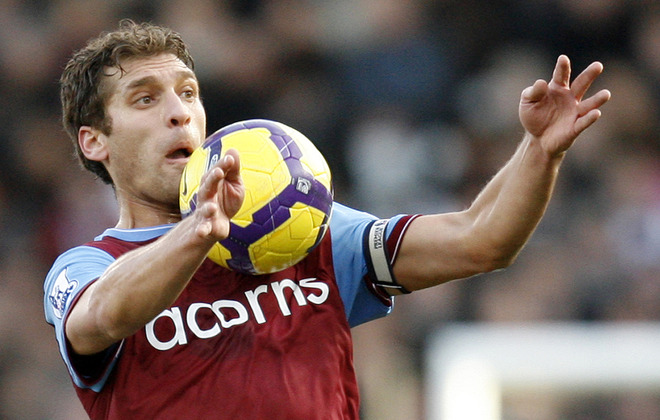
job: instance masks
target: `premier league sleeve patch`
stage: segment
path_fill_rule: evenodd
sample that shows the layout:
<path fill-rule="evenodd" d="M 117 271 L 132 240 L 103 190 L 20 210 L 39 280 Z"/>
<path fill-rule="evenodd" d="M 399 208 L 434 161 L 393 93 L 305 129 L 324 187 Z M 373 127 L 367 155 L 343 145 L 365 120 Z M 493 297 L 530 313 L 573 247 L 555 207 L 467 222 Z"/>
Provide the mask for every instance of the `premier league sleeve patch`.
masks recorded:
<path fill-rule="evenodd" d="M 58 319 L 62 319 L 66 309 L 71 299 L 72 293 L 77 287 L 79 283 L 75 280 L 70 280 L 67 275 L 67 269 L 62 270 L 51 288 L 48 298 L 48 300 L 53 309 L 53 313 Z"/>

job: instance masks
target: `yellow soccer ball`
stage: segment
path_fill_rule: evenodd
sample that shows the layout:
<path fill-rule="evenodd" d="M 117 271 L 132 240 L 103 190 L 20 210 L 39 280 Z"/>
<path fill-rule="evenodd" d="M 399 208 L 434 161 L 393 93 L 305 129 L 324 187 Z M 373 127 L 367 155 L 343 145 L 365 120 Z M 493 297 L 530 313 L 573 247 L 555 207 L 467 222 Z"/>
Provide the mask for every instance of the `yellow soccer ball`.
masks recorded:
<path fill-rule="evenodd" d="M 184 169 L 180 185 L 180 210 L 184 218 L 192 214 L 197 206 L 197 193 L 201 177 L 224 156 L 224 152 L 230 148 L 237 149 L 240 155 L 242 177 L 245 187 L 245 200 L 239 211 L 231 221 L 229 237 L 215 244 L 207 258 L 226 268 L 248 274 L 256 275 L 277 272 L 298 263 L 320 242 L 327 230 L 332 211 L 333 193 L 330 169 L 324 157 L 309 139 L 295 129 L 278 122 L 267 120 L 248 120 L 229 125 L 217 131 L 206 139 L 203 145 L 194 151 Z"/>

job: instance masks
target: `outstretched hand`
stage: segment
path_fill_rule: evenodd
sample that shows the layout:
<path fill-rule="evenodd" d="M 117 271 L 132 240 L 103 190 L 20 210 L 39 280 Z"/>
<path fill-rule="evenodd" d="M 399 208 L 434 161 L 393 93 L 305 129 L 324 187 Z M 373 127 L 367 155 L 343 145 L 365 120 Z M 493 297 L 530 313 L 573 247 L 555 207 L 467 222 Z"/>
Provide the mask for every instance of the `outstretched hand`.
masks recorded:
<path fill-rule="evenodd" d="M 245 190 L 240 174 L 240 161 L 238 153 L 235 149 L 229 149 L 221 160 L 202 177 L 198 194 L 198 206 L 193 215 L 197 223 L 196 233 L 202 238 L 217 241 L 226 238 L 229 234 L 230 220 L 239 210 L 244 200 Z"/>
<path fill-rule="evenodd" d="M 598 120 L 601 114 L 599 108 L 610 99 L 611 93 L 605 89 L 584 100 L 583 97 L 593 82 L 603 71 L 602 63 L 595 62 L 590 65 L 570 84 L 571 68 L 568 56 L 562 55 L 558 59 L 550 83 L 543 80 L 537 80 L 534 85 L 527 88 L 522 92 L 519 110 L 519 118 L 526 131 L 531 135 L 539 139 L 543 148 L 552 156 L 556 156 L 566 151 L 573 143 L 579 134 Z"/>

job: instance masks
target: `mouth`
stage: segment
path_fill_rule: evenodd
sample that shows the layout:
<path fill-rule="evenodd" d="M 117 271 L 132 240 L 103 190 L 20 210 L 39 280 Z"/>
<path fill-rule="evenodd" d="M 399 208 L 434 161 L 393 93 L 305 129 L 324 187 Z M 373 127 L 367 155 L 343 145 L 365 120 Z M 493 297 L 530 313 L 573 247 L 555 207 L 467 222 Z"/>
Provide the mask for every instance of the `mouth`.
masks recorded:
<path fill-rule="evenodd" d="M 166 157 L 168 160 L 177 160 L 175 161 L 183 160 L 187 161 L 192 153 L 194 151 L 193 150 L 187 147 L 183 147 L 174 150 L 167 154 Z"/>

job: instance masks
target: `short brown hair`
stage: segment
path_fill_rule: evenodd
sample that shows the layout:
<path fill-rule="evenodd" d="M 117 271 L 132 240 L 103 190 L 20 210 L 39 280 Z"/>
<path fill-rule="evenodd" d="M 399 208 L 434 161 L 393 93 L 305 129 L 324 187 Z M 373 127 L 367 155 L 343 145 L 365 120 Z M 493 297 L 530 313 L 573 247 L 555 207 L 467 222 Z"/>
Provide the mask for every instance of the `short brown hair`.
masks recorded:
<path fill-rule="evenodd" d="M 170 29 L 149 23 L 136 23 L 128 19 L 119 22 L 119 28 L 112 32 L 103 33 L 96 38 L 91 39 L 85 47 L 74 53 L 65 68 L 60 79 L 60 95 L 62 107 L 64 128 L 72 140 L 78 157 L 84 167 L 96 175 L 107 184 L 114 184 L 104 165 L 100 162 L 87 159 L 82 152 L 78 140 L 79 127 L 88 126 L 99 129 L 105 134 L 110 134 L 112 122 L 105 112 L 108 93 L 103 90 L 102 77 L 107 75 L 104 71 L 106 67 L 113 67 L 123 72 L 121 61 L 127 58 L 152 56 L 162 53 L 172 53 L 193 71 L 194 62 L 186 45 L 179 34 Z"/>

